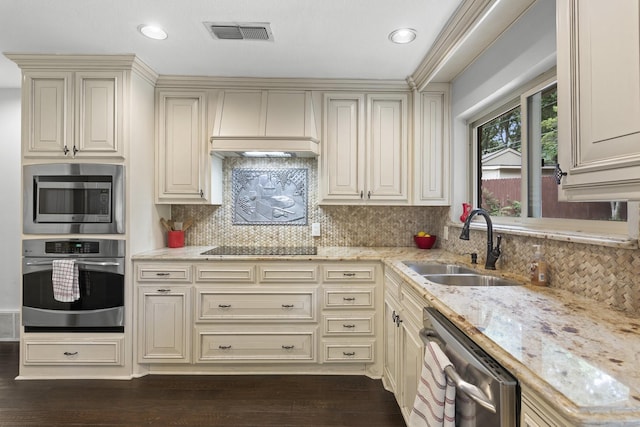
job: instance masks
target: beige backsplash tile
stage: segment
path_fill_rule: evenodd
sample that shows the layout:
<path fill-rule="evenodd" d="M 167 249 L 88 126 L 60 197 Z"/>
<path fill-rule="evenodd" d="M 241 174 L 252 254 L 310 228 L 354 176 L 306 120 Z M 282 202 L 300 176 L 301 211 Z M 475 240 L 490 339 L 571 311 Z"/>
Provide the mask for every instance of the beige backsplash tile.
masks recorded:
<path fill-rule="evenodd" d="M 186 232 L 186 244 L 201 246 L 214 245 L 361 246 L 376 247 L 413 246 L 413 235 L 420 229 L 439 236 L 436 246 L 457 254 L 479 253 L 479 263 L 483 265 L 486 249 L 486 232 L 472 230 L 469 242 L 458 239 L 459 228 L 451 227 L 448 241 L 441 240 L 442 232 L 448 216 L 449 207 L 351 206 L 318 206 L 317 191 L 310 191 L 308 197 L 308 226 L 266 225 L 233 225 L 230 186 L 231 169 L 235 167 L 275 168 L 305 167 L 309 169 L 309 189 L 317 188 L 318 172 L 317 159 L 253 159 L 229 158 L 224 161 L 224 202 L 222 206 L 176 205 L 172 206 L 172 217 L 176 219 L 194 218 L 196 224 Z M 638 250 L 624 249 L 503 234 L 502 253 L 497 269 L 525 277 L 533 252 L 532 244 L 540 244 L 549 264 L 550 286 L 567 290 L 590 298 L 616 309 L 632 312 L 640 311 L 640 255 Z M 311 237 L 311 225 L 314 221 L 321 224 L 321 237 Z"/>

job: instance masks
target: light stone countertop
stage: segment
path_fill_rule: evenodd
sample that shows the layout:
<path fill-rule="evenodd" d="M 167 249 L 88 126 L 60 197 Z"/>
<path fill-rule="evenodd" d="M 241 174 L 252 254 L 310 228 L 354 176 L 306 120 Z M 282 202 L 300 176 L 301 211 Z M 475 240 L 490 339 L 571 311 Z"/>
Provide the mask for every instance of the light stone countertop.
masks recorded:
<path fill-rule="evenodd" d="M 435 260 L 469 265 L 465 258 L 440 250 L 421 250 L 414 248 L 362 248 L 334 247 L 318 248 L 318 254 L 313 256 L 200 256 L 211 246 L 157 250 L 135 255 L 134 260 L 158 261 L 165 260 L 196 261 L 218 260 L 285 261 L 291 260 L 332 261 L 382 261 L 405 280 L 432 305 L 441 312 L 519 379 L 551 404 L 562 415 L 577 425 L 590 426 L 623 426 L 640 425 L 640 316 L 631 316 L 608 308 L 600 303 L 558 289 L 530 286 L 472 287 L 436 285 L 428 281 L 405 266 L 403 260 Z M 501 272 L 488 272 L 481 266 L 475 266 L 481 273 L 496 274 Z M 523 281 L 524 277 L 506 276 Z"/>

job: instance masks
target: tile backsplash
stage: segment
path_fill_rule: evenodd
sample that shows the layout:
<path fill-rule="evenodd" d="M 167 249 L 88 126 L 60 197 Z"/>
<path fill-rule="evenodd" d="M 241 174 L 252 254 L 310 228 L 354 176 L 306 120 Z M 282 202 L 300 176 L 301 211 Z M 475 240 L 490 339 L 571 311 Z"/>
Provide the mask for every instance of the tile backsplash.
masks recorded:
<path fill-rule="evenodd" d="M 449 207 L 357 206 L 319 206 L 317 191 L 310 190 L 308 196 L 308 225 L 232 225 L 233 210 L 230 187 L 231 171 L 234 167 L 279 168 L 301 167 L 309 170 L 309 189 L 317 188 L 318 172 L 317 159 L 255 159 L 229 158 L 224 161 L 224 201 L 222 206 L 176 205 L 172 206 L 172 217 L 176 219 L 193 217 L 196 223 L 186 232 L 186 245 L 212 246 L 216 245 L 297 246 L 363 246 L 374 247 L 413 246 L 413 235 L 420 230 L 441 236 L 449 214 Z M 633 313 L 640 311 L 640 250 L 626 249 L 503 234 L 502 253 L 497 269 L 526 277 L 533 251 L 532 244 L 540 244 L 549 264 L 550 286 L 585 296 L 612 308 Z M 436 246 L 461 255 L 477 251 L 482 266 L 486 249 L 486 233 L 472 229 L 470 241 L 458 240 L 460 228 L 449 226 L 449 240 L 438 239 Z M 321 223 L 321 237 L 311 237 L 311 223 Z"/>
<path fill-rule="evenodd" d="M 269 246 L 281 245 L 292 246 L 367 246 L 371 247 L 390 246 L 413 246 L 413 235 L 421 230 L 436 234 L 438 229 L 442 231 L 449 207 L 363 206 L 319 206 L 317 191 L 311 190 L 318 188 L 318 163 L 316 159 L 297 158 L 293 159 L 262 159 L 228 158 L 223 161 L 224 191 L 222 206 L 176 205 L 172 206 L 172 218 L 177 219 L 194 218 L 194 225 L 186 232 L 185 241 L 186 245 L 246 245 Z M 237 167 L 250 168 L 308 168 L 308 225 L 233 225 L 234 214 L 231 187 L 231 171 Z M 311 237 L 311 223 L 319 223 L 321 227 L 321 237 Z"/>

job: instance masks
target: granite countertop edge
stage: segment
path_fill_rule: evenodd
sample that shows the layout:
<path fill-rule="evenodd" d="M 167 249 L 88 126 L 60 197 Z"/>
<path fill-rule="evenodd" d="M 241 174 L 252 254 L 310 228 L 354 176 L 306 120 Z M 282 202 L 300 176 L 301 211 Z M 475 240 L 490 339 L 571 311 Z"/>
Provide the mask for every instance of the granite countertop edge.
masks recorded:
<path fill-rule="evenodd" d="M 460 313 L 454 304 L 455 298 L 479 298 L 470 290 L 432 284 L 405 266 L 401 261 L 427 261 L 448 262 L 475 267 L 480 273 L 499 275 L 524 282 L 524 277 L 485 271 L 480 267 L 469 264 L 466 258 L 439 249 L 425 250 L 409 247 L 319 247 L 317 255 L 280 255 L 276 256 L 260 255 L 200 255 L 214 246 L 188 246 L 183 248 L 164 248 L 136 254 L 131 258 L 135 261 L 246 261 L 380 261 L 395 272 L 429 303 L 444 314 L 488 353 L 515 375 L 525 385 L 531 389 L 571 422 L 581 426 L 600 426 L 607 425 L 628 426 L 640 424 L 640 383 L 633 383 L 632 395 L 625 403 L 596 406 L 581 406 L 575 403 L 555 387 L 543 379 L 541 374 L 483 333 L 478 323 Z M 616 371 L 611 374 L 623 383 L 630 378 L 624 374 L 626 369 L 635 371 L 640 358 L 640 318 L 608 308 L 601 303 L 555 288 L 543 288 L 527 285 L 523 286 L 492 288 L 486 302 L 501 299 L 501 295 L 520 298 L 526 301 L 535 301 L 536 306 L 549 307 L 541 309 L 529 305 L 528 310 L 552 311 L 540 314 L 540 318 L 548 319 L 550 339 L 561 340 L 565 329 L 571 339 L 572 327 L 562 326 L 569 322 L 591 325 L 595 322 L 613 330 L 618 325 L 630 323 L 639 327 L 626 331 L 639 352 L 635 360 L 617 360 L 611 356 L 606 364 Z M 591 356 L 589 349 L 576 348 L 577 353 L 587 358 Z M 614 335 L 609 340 L 617 340 L 620 334 Z M 528 313 L 531 318 L 539 313 Z"/>

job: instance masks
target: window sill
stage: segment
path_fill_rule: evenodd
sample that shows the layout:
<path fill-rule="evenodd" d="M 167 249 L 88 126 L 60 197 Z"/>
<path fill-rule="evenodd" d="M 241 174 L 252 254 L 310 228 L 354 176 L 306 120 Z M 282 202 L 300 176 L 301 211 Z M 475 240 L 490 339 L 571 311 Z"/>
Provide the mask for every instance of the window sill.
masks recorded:
<path fill-rule="evenodd" d="M 539 229 L 517 225 L 493 224 L 493 228 L 494 234 L 497 233 L 529 237 L 552 240 L 593 245 L 611 247 L 625 249 L 636 249 L 639 247 L 637 239 L 633 239 L 627 236 L 619 235 L 602 235 L 582 232 Z M 471 227 L 472 230 L 486 230 L 486 223 L 478 221 L 479 222 L 472 222 Z M 455 228 L 462 229 L 462 223 L 447 222 L 447 226 Z"/>

